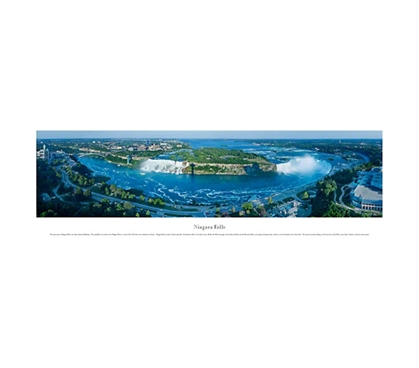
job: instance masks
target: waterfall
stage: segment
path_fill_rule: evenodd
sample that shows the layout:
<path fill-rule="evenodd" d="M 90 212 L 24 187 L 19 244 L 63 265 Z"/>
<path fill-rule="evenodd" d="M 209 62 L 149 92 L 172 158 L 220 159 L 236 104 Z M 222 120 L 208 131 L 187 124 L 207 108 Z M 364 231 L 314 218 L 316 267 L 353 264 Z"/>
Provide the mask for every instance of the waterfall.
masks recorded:
<path fill-rule="evenodd" d="M 315 159 L 311 156 L 307 155 L 305 156 L 292 159 L 288 162 L 280 164 L 277 164 L 277 172 L 285 174 L 311 174 L 315 172 L 319 172 L 325 174 L 327 174 L 331 169 L 331 164 L 327 162 Z"/>
<path fill-rule="evenodd" d="M 163 159 L 148 159 L 140 165 L 140 170 L 144 172 L 170 173 L 177 174 L 181 174 L 183 169 L 189 165 L 185 162 L 176 161 Z"/>

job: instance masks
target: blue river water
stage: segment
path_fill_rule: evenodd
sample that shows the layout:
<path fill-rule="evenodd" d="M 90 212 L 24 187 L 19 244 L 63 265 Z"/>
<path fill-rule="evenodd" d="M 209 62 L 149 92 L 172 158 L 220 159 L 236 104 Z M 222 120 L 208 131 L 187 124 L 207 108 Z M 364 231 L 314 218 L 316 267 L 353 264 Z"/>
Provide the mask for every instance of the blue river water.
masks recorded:
<path fill-rule="evenodd" d="M 281 149 L 277 147 L 256 145 L 246 141 L 234 140 L 187 140 L 192 148 L 209 147 L 217 147 L 235 149 L 241 149 L 245 151 L 262 155 L 277 166 L 277 172 L 271 175 L 263 176 L 203 175 L 191 175 L 179 174 L 179 167 L 181 163 L 168 160 L 168 155 L 163 155 L 152 160 L 148 160 L 137 169 L 129 168 L 110 163 L 102 159 L 86 156 L 78 158 L 80 162 L 92 170 L 97 175 L 104 175 L 110 177 L 108 183 L 117 185 L 126 189 L 133 188 L 142 189 L 147 196 L 163 198 L 166 202 L 189 204 L 193 203 L 210 204 L 218 203 L 223 204 L 240 204 L 255 196 L 263 198 L 314 182 L 326 176 L 332 170 L 332 165 L 345 165 L 345 160 L 340 156 L 310 151 L 291 149 Z"/>

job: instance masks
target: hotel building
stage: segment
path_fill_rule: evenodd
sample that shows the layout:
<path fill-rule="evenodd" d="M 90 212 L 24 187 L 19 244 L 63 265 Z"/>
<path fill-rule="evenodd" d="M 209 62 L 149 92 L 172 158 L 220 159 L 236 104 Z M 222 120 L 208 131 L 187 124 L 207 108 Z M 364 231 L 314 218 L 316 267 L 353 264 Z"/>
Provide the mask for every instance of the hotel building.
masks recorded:
<path fill-rule="evenodd" d="M 360 171 L 358 174 L 358 179 L 354 188 L 351 193 L 352 204 L 356 207 L 366 210 L 373 210 L 382 212 L 383 208 L 382 191 L 382 167 L 376 167 L 367 172 L 365 171 Z"/>

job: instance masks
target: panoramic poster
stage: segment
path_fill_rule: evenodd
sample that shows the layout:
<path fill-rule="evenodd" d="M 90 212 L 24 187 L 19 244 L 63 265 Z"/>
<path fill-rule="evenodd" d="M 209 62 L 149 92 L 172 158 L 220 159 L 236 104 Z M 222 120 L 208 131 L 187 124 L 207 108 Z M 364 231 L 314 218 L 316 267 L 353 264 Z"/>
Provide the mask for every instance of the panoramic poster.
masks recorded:
<path fill-rule="evenodd" d="M 180 218 L 273 218 L 322 217 L 382 217 L 383 209 L 382 162 L 383 148 L 381 131 L 37 131 L 36 150 L 37 180 L 37 217 L 95 217 Z"/>

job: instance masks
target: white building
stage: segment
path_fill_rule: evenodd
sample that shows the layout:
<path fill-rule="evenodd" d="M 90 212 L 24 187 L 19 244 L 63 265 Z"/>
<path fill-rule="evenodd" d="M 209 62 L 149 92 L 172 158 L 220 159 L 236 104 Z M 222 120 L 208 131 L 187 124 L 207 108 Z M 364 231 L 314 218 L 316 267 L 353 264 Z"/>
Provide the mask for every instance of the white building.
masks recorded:
<path fill-rule="evenodd" d="M 363 171 L 358 173 L 358 179 L 354 188 L 351 193 L 352 203 L 355 207 L 360 208 L 366 210 L 373 210 L 382 212 L 383 208 L 382 191 L 382 167 L 376 167 L 367 172 Z"/>

